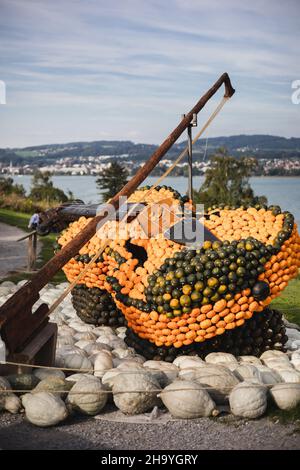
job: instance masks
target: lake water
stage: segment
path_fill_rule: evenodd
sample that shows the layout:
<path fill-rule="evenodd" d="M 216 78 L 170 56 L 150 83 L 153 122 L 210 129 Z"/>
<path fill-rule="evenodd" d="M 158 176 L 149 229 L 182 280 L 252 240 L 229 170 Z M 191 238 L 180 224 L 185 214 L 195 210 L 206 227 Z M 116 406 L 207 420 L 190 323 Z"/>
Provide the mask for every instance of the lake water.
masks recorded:
<path fill-rule="evenodd" d="M 250 181 L 256 195 L 265 195 L 268 199 L 268 203 L 279 205 L 284 210 L 288 210 L 293 213 L 298 225 L 300 225 L 300 177 L 253 177 Z M 95 203 L 101 199 L 95 183 L 96 177 L 92 176 L 53 176 L 53 182 L 55 186 L 60 188 L 65 191 L 69 190 L 72 191 L 75 197 L 81 199 L 86 203 L 90 202 Z M 165 185 L 171 186 L 183 194 L 187 191 L 187 178 L 183 177 L 167 177 L 164 181 Z M 15 176 L 14 178 L 16 182 L 24 185 L 27 192 L 30 189 L 31 175 Z M 197 175 L 194 179 L 194 186 L 197 190 L 204 181 L 204 177 Z M 158 179 L 155 177 L 148 177 L 143 184 L 152 184 Z"/>

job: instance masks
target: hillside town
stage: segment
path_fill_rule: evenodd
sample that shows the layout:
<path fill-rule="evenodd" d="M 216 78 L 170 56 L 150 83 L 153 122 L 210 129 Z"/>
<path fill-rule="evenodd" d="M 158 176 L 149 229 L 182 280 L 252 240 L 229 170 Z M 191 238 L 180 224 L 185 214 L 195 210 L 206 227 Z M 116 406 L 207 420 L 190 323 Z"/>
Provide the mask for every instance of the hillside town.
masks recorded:
<path fill-rule="evenodd" d="M 17 165 L 10 162 L 9 164 L 0 161 L 0 174 L 11 175 L 22 175 L 33 174 L 38 167 L 42 172 L 49 172 L 54 175 L 67 175 L 71 176 L 90 175 L 98 175 L 105 169 L 110 166 L 111 162 L 116 160 L 121 161 L 130 174 L 133 174 L 143 165 L 144 161 L 136 160 L 131 159 L 127 153 L 120 155 L 109 155 L 70 157 L 59 158 L 51 164 L 40 165 L 35 163 L 33 158 L 32 164 Z M 256 172 L 256 176 L 300 176 L 300 158 L 258 159 L 259 164 Z M 210 168 L 210 158 L 202 160 L 196 159 L 193 164 L 195 175 L 204 175 L 207 169 Z M 156 175 L 162 174 L 168 168 L 173 164 L 173 160 L 169 159 L 162 159 L 155 170 Z M 188 171 L 188 166 L 187 162 L 179 163 L 173 173 L 174 176 L 186 176 Z"/>

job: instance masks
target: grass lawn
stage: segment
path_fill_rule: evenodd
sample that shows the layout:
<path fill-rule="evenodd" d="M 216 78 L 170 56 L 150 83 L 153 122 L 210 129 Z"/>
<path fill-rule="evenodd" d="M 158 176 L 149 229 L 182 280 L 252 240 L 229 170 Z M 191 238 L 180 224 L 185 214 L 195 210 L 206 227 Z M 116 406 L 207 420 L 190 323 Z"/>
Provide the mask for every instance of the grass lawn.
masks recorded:
<path fill-rule="evenodd" d="M 296 323 L 300 325 L 300 277 L 298 274 L 298 277 L 289 282 L 288 286 L 286 287 L 281 296 L 275 299 L 271 304 L 271 306 L 283 312 L 286 318 L 291 322 Z"/>
<path fill-rule="evenodd" d="M 28 222 L 31 216 L 28 214 L 16 212 L 8 209 L 4 209 L 0 208 L 0 222 L 15 226 L 28 232 Z M 45 264 L 48 260 L 52 258 L 54 254 L 53 245 L 55 241 L 56 235 L 54 234 L 50 234 L 44 237 L 38 237 L 41 244 L 41 250 L 39 254 L 37 264 L 37 268 L 39 268 Z M 7 277 L 5 280 L 10 280 L 14 282 L 24 279 L 30 279 L 33 275 L 26 273 L 22 273 L 18 272 Z M 60 270 L 54 277 L 51 282 L 57 283 L 66 281 L 65 274 Z"/>

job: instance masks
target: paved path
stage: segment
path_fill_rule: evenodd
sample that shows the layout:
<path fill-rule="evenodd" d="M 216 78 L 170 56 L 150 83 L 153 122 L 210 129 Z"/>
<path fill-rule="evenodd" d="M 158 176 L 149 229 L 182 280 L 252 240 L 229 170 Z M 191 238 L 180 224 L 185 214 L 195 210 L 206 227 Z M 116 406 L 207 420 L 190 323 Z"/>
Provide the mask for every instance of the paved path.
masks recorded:
<path fill-rule="evenodd" d="M 0 279 L 5 277 L 11 272 L 26 269 L 27 263 L 27 240 L 17 242 L 17 240 L 27 233 L 26 232 L 16 227 L 5 224 L 0 221 Z M 38 244 L 38 252 L 39 250 L 39 242 Z"/>
<path fill-rule="evenodd" d="M 20 450 L 53 449 L 76 450 L 95 449 L 134 450 L 138 449 L 149 450 L 159 449 L 166 450 L 200 450 L 263 449 L 268 450 L 283 449 L 287 450 L 299 449 L 300 445 L 299 425 L 283 425 L 274 423 L 268 418 L 251 421 L 242 420 L 235 418 L 232 423 L 220 418 L 215 419 L 203 418 L 195 420 L 175 420 L 157 423 L 150 422 L 142 423 L 126 422 L 126 418 L 116 422 L 88 417 L 77 417 L 70 418 L 64 423 L 56 427 L 48 428 L 39 428 L 32 425 L 19 415 L 10 415 L 3 411 L 0 415 L 0 449 Z"/>

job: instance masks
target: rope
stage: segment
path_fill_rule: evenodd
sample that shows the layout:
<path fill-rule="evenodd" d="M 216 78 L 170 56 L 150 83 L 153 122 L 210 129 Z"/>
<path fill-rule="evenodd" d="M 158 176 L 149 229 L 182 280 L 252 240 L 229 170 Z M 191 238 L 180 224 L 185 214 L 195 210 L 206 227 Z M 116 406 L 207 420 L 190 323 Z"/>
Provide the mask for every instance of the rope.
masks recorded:
<path fill-rule="evenodd" d="M 159 393 L 160 395 L 168 393 L 179 392 L 191 391 L 200 389 L 193 387 L 189 387 L 187 388 L 176 388 L 169 390 L 164 389 L 138 390 L 132 390 L 118 391 L 114 392 L 111 390 L 102 389 L 98 391 L 93 390 L 89 391 L 72 391 L 72 389 L 68 390 L 42 390 L 10 389 L 0 390 L 0 394 L 17 393 L 28 393 L 47 392 L 52 394 L 56 393 L 61 394 L 65 393 L 68 394 L 70 393 L 75 395 L 98 394 L 111 394 L 118 395 L 132 393 L 142 393 L 146 394 Z M 280 383 L 274 384 L 275 383 L 269 384 L 250 383 L 244 386 L 244 388 L 259 387 L 267 387 L 277 385 Z M 219 391 L 219 390 L 212 386 L 202 385 L 200 382 L 199 384 L 202 390 Z M 222 391 L 225 390 L 231 391 L 233 387 L 226 386 L 222 387 Z M 282 385 L 283 383 L 279 384 Z"/>

